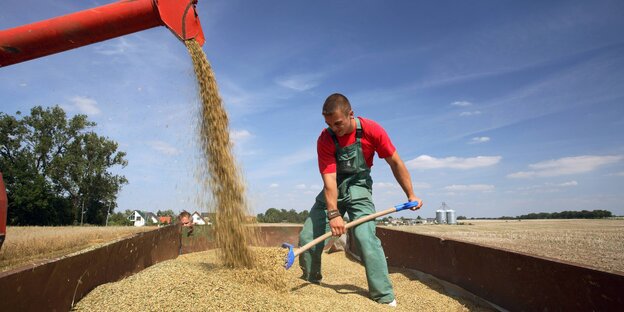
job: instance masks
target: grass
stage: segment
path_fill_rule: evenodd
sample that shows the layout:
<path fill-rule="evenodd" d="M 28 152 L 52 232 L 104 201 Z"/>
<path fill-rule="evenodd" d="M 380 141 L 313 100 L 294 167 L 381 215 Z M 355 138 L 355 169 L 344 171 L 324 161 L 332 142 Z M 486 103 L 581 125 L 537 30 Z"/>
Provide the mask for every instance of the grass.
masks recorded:
<path fill-rule="evenodd" d="M 36 226 L 14 227 L 7 227 L 6 239 L 0 251 L 0 271 L 4 271 L 28 264 L 42 262 L 98 246 L 141 232 L 152 230 L 157 227 L 135 227 L 129 226 L 123 227 L 119 226 L 99 227 L 90 226 L 40 227 Z"/>
<path fill-rule="evenodd" d="M 606 271 L 624 273 L 624 220 L 524 220 L 520 221 L 488 220 L 462 220 L 463 225 L 424 225 L 391 227 L 395 229 L 450 239 L 466 241 L 566 261 L 596 268 Z"/>

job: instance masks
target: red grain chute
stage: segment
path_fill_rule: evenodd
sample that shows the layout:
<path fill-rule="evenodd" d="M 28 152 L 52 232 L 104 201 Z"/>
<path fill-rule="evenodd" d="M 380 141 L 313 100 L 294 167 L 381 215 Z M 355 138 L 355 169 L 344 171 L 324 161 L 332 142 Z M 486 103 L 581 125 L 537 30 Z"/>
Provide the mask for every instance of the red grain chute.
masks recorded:
<path fill-rule="evenodd" d="M 202 46 L 205 40 L 196 10 L 197 0 L 124 0 L 118 2 L 34 23 L 0 31 L 0 67 L 6 66 L 102 41 L 158 26 L 166 26 L 181 40 L 195 39 Z"/>

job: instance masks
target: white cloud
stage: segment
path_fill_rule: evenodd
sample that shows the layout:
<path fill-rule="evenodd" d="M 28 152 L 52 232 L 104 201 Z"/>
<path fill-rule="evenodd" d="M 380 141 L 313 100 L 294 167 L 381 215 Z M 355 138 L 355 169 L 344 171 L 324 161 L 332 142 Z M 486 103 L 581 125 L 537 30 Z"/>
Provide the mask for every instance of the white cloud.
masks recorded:
<path fill-rule="evenodd" d="M 316 161 L 316 146 L 311 144 L 306 144 L 305 147 L 298 150 L 290 154 L 285 155 L 281 157 L 270 160 L 262 165 L 249 172 L 247 176 L 254 179 L 267 178 L 286 175 L 292 172 L 292 167 L 301 165 L 301 164 L 312 161 Z"/>
<path fill-rule="evenodd" d="M 134 47 L 131 43 L 122 37 L 104 45 L 96 46 L 95 51 L 96 53 L 108 56 L 117 55 L 122 54 Z"/>
<path fill-rule="evenodd" d="M 160 153 L 165 155 L 172 156 L 179 155 L 181 152 L 177 149 L 174 147 L 163 141 L 156 140 L 154 141 L 150 141 L 146 143 L 151 147 L 151 148 Z"/>
<path fill-rule="evenodd" d="M 373 187 L 373 189 L 382 190 L 401 190 L 401 188 L 399 184 L 390 182 L 374 182 Z M 413 182 L 411 186 L 415 189 L 424 189 L 429 188 L 432 186 L 430 184 L 423 182 Z"/>
<path fill-rule="evenodd" d="M 309 187 L 312 190 L 321 190 L 322 188 L 322 186 L 317 184 L 314 184 Z"/>
<path fill-rule="evenodd" d="M 450 104 L 453 106 L 464 107 L 471 106 L 472 104 L 471 102 L 467 101 L 456 101 Z"/>
<path fill-rule="evenodd" d="M 488 137 L 473 137 L 469 143 L 470 144 L 475 144 L 484 143 L 490 141 L 490 138 Z"/>
<path fill-rule="evenodd" d="M 534 170 L 528 171 L 521 171 L 507 175 L 508 178 L 514 178 L 549 177 L 590 172 L 601 166 L 617 162 L 623 159 L 624 157 L 620 156 L 602 156 L 586 155 L 584 156 L 568 157 L 552 160 L 544 161 L 529 165 L 529 167 Z"/>
<path fill-rule="evenodd" d="M 269 185 L 269 188 L 278 188 L 279 186 L 279 184 L 275 183 L 273 183 Z"/>
<path fill-rule="evenodd" d="M 481 113 L 481 111 L 477 111 L 479 110 L 475 111 L 465 111 L 460 113 L 459 116 L 463 116 L 461 117 L 468 116 L 473 116 L 480 115 Z"/>
<path fill-rule="evenodd" d="M 303 74 L 301 75 L 294 75 L 286 77 L 278 78 L 276 81 L 277 84 L 283 87 L 291 89 L 297 91 L 305 91 L 313 88 L 320 84 L 320 80 L 322 75 L 316 74 Z"/>
<path fill-rule="evenodd" d="M 608 175 L 610 176 L 620 176 L 624 177 L 624 171 L 620 171 L 622 172 L 618 172 L 610 174 Z"/>
<path fill-rule="evenodd" d="M 406 164 L 409 169 L 437 169 L 441 168 L 464 169 L 470 169 L 491 166 L 499 163 L 502 158 L 501 156 L 480 156 L 469 158 L 452 157 L 438 158 L 426 155 L 421 155 L 414 159 L 407 161 Z"/>
<path fill-rule="evenodd" d="M 396 184 L 388 182 L 374 182 L 373 184 L 373 188 L 376 189 L 396 189 L 400 188 L 400 186 Z"/>
<path fill-rule="evenodd" d="M 317 184 L 308 185 L 304 184 L 297 184 L 296 186 L 295 184 L 295 189 L 300 190 L 304 190 L 306 191 L 305 194 L 317 193 L 318 191 L 322 189 L 322 186 L 321 186 Z"/>
<path fill-rule="evenodd" d="M 241 143 L 252 136 L 252 134 L 247 130 L 237 130 L 233 129 L 231 130 L 230 131 L 230 137 L 231 141 L 235 144 L 239 144 Z"/>
<path fill-rule="evenodd" d="M 97 102 L 93 99 L 81 96 L 75 96 L 70 99 L 70 100 L 73 104 L 75 108 L 79 110 L 82 113 L 89 115 L 97 115 L 101 113 L 100 109 L 97 106 Z"/>
<path fill-rule="evenodd" d="M 560 187 L 564 187 L 577 186 L 578 184 L 578 182 L 574 180 L 570 181 L 557 184 L 552 185 L 555 186 Z"/>
<path fill-rule="evenodd" d="M 25 87 L 29 85 L 26 83 L 20 83 L 19 86 L 21 87 Z"/>
<path fill-rule="evenodd" d="M 455 192 L 491 192 L 493 191 L 495 187 L 494 185 L 480 184 L 472 184 L 468 185 L 452 185 L 444 187 L 445 190 Z"/>
<path fill-rule="evenodd" d="M 413 182 L 413 188 L 416 189 L 427 189 L 431 187 L 432 186 L 428 183 L 422 182 Z"/>
<path fill-rule="evenodd" d="M 523 187 L 518 188 L 517 190 L 527 193 L 527 194 L 532 193 L 549 193 L 560 192 L 562 188 L 573 187 L 578 186 L 578 182 L 574 180 L 560 183 L 546 183 L 542 184 Z"/>

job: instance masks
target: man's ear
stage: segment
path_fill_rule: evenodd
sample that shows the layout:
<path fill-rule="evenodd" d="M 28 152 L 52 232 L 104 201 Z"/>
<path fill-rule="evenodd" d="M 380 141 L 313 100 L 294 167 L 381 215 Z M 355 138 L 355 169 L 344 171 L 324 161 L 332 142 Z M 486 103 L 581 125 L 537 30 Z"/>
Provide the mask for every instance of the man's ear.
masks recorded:
<path fill-rule="evenodd" d="M 349 119 L 354 119 L 354 113 L 352 109 L 349 113 Z"/>

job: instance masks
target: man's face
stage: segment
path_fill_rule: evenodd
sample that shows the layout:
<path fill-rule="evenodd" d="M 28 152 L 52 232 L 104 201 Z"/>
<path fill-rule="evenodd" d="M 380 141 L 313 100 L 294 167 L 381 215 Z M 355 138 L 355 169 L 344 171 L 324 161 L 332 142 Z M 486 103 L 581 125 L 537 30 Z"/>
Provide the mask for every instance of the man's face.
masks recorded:
<path fill-rule="evenodd" d="M 182 216 L 180 220 L 183 226 L 187 227 L 191 225 L 190 218 L 185 216 L 183 218 Z"/>
<path fill-rule="evenodd" d="M 351 111 L 347 114 L 343 112 L 339 111 L 335 111 L 330 115 L 324 115 L 325 121 L 326 123 L 337 136 L 342 136 L 346 134 L 351 133 L 354 129 L 351 121 L 352 121 L 354 113 Z"/>

